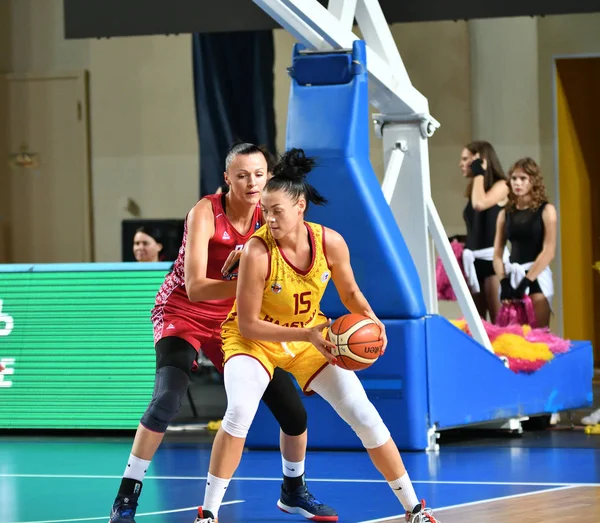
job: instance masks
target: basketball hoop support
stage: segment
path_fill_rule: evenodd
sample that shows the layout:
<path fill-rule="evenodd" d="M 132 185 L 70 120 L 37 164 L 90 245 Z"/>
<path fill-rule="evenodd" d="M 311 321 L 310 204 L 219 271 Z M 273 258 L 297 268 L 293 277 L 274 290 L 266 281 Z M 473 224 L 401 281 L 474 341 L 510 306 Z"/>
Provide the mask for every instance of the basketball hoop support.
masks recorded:
<path fill-rule="evenodd" d="M 325 52 L 333 50 L 351 49 L 354 41 L 359 39 L 352 31 L 354 18 L 358 24 L 366 44 L 370 102 L 379 113 L 373 116 L 376 134 L 383 139 L 384 157 L 386 172 L 382 187 L 418 271 L 428 314 L 437 314 L 438 308 L 435 268 L 434 244 L 441 258 L 464 316 L 474 339 L 491 352 L 492 347 L 453 252 L 431 196 L 428 140 L 441 125 L 429 114 L 428 101 L 412 84 L 378 0 L 330 0 L 327 9 L 316 0 L 252 0 L 308 49 Z"/>

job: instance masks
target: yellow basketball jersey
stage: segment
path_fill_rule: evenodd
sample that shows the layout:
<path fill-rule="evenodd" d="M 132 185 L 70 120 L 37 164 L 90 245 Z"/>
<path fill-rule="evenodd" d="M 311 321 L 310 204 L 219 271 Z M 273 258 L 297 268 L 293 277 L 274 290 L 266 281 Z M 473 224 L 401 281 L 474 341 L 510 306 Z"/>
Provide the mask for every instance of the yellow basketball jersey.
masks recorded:
<path fill-rule="evenodd" d="M 270 255 L 270 264 L 264 290 L 260 316 L 262 320 L 289 327 L 312 327 L 324 318 L 318 318 L 320 307 L 320 302 L 330 279 L 331 275 L 324 252 L 324 229 L 320 224 L 305 222 L 312 248 L 312 261 L 307 270 L 303 271 L 295 267 L 289 262 L 273 237 L 267 225 L 262 226 L 253 236 L 261 239 L 266 245 Z M 231 313 L 223 325 L 230 335 L 230 329 L 237 329 L 237 303 L 234 303 Z"/>

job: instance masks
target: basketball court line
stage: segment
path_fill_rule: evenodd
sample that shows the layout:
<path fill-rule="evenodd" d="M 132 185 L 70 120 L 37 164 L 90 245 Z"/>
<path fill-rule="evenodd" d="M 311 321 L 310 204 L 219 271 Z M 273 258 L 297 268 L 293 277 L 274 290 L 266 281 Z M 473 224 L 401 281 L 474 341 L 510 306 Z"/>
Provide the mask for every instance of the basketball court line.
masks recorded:
<path fill-rule="evenodd" d="M 564 490 L 572 489 L 581 487 L 583 485 L 573 485 L 571 484 L 558 487 L 553 487 L 531 492 L 496 497 L 437 508 L 435 508 L 435 512 L 442 512 L 447 510 L 505 500 Z M 72 523 L 77 522 L 106 520 L 107 515 L 97 517 L 78 518 L 68 519 L 40 520 L 20 522 L 18 523 Z M 197 505 L 193 505 L 195 506 L 176 509 L 142 513 L 137 514 L 135 518 L 146 516 L 169 514 L 185 512 L 197 510 Z M 404 513 L 381 518 L 363 521 L 359 523 L 380 523 L 404 517 Z M 223 502 L 222 506 L 244 503 L 246 500 L 230 500 L 232 501 Z M 466 483 L 470 485 L 475 483 Z M 584 486 L 589 486 L 585 483 Z"/>
<path fill-rule="evenodd" d="M 582 485 L 574 485 L 570 484 L 559 487 L 549 488 L 531 492 L 496 497 L 453 505 L 438 508 L 434 508 L 434 514 L 445 511 L 458 508 L 483 504 L 498 501 L 519 498 L 545 493 L 571 489 L 580 488 Z M 359 523 L 382 523 L 404 517 L 404 513 L 396 515 L 375 519 L 363 521 Z"/>
<path fill-rule="evenodd" d="M 588 482 L 515 482 L 493 481 L 431 480 L 411 480 L 413 484 L 466 485 L 519 486 L 546 487 L 553 488 L 566 487 L 600 487 L 600 483 Z M 98 475 L 42 474 L 22 474 L 0 473 L 0 478 L 38 478 L 61 479 L 122 479 L 122 475 Z M 353 483 L 387 483 L 384 479 L 322 478 L 308 478 L 308 482 Z M 150 479 L 159 480 L 174 480 L 191 481 L 206 480 L 207 476 L 146 476 L 146 480 Z M 280 482 L 282 477 L 233 477 L 231 481 L 271 481 Z"/>
<path fill-rule="evenodd" d="M 104 515 L 105 516 L 97 517 L 82 518 L 68 519 L 46 520 L 35 521 L 19 522 L 20 523 L 67 523 L 89 521 L 107 520 L 108 516 Z M 195 505 L 191 507 L 152 512 L 140 513 L 135 515 L 136 518 L 145 516 L 169 514 L 191 511 L 196 511 L 199 505 Z M 222 506 L 242 503 L 246 500 L 233 500 L 231 501 L 223 502 Z"/>

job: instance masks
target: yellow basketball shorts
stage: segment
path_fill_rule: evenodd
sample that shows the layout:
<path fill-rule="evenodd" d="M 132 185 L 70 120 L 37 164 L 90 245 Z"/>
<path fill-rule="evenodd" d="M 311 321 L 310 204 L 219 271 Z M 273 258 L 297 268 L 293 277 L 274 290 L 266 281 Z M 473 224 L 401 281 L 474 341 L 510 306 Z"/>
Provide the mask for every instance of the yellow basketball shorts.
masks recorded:
<path fill-rule="evenodd" d="M 272 379 L 275 367 L 279 367 L 293 375 L 306 395 L 313 393 L 309 387 L 312 380 L 328 363 L 326 359 L 313 344 L 305 342 L 290 342 L 286 343 L 250 341 L 235 333 L 230 333 L 223 338 L 224 366 L 230 358 L 242 355 L 249 356 L 259 361 Z"/>

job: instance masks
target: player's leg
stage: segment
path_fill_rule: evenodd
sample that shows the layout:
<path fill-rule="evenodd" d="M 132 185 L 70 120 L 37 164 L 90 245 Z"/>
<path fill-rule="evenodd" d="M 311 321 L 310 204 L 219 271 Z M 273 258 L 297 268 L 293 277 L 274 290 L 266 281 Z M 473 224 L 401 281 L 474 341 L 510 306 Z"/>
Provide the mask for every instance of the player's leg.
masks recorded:
<path fill-rule="evenodd" d="M 542 292 L 537 280 L 531 284 L 529 295 L 531 299 L 534 311 L 537 328 L 545 328 L 549 327 L 551 315 L 551 307 L 546 297 Z M 522 428 L 527 431 L 538 431 L 548 429 L 551 425 L 552 414 L 544 414 L 536 416 L 530 416 L 529 419 L 522 422 Z"/>
<path fill-rule="evenodd" d="M 488 311 L 485 290 L 485 282 L 486 264 L 484 260 L 475 260 L 475 268 L 480 289 L 480 292 L 472 295 L 475 305 L 479 314 L 482 319 L 487 319 L 487 315 Z"/>
<path fill-rule="evenodd" d="M 212 523 L 217 521 L 218 512 L 231 479 L 240 462 L 247 434 L 258 408 L 259 403 L 270 380 L 270 376 L 263 365 L 256 359 L 243 353 L 230 358 L 224 366 L 224 380 L 227 397 L 227 409 L 222 422 L 213 443 L 203 505 L 199 510 L 199 515 L 195 523 Z"/>
<path fill-rule="evenodd" d="M 483 290 L 485 297 L 486 307 L 489 312 L 490 320 L 491 323 L 495 324 L 498 313 L 501 307 L 501 303 L 499 297 L 499 278 L 495 275 L 491 275 L 485 278 Z"/>
<path fill-rule="evenodd" d="M 306 487 L 305 478 L 305 462 L 307 439 L 307 414 L 297 389 L 289 374 L 281 369 L 277 368 L 262 398 L 265 403 L 280 425 L 280 444 L 282 456 L 283 481 L 278 505 L 281 510 L 291 513 L 300 514 L 309 519 L 318 518 L 319 521 L 338 521 L 338 516 L 334 509 L 316 500 Z"/>
<path fill-rule="evenodd" d="M 133 522 L 143 481 L 149 465 L 163 439 L 166 429 L 179 410 L 182 399 L 185 395 L 189 384 L 189 373 L 197 354 L 193 346 L 181 338 L 175 337 L 166 337 L 156 343 L 156 372 L 153 396 L 139 424 L 130 455 L 110 517 L 110 523 L 129 523 Z"/>
<path fill-rule="evenodd" d="M 485 292 L 480 292 L 472 295 L 478 313 L 482 319 L 487 319 L 487 306 L 485 298 Z"/>
<path fill-rule="evenodd" d="M 424 502 L 419 503 L 411 481 L 402 461 L 400 454 L 390 435 L 389 431 L 375 408 L 368 398 L 360 381 L 354 373 L 328 364 L 310 383 L 310 388 L 326 400 L 357 434 L 367 451 L 373 463 L 386 480 L 406 511 L 406 520 L 412 523 L 435 523 L 436 521 L 430 510 L 425 508 Z"/>
<path fill-rule="evenodd" d="M 539 292 L 531 292 L 530 296 L 534 310 L 537 326 L 539 328 L 545 328 L 549 327 L 551 315 L 551 307 L 546 297 L 539 288 L 539 284 L 535 283 L 536 287 L 531 289 Z"/>

